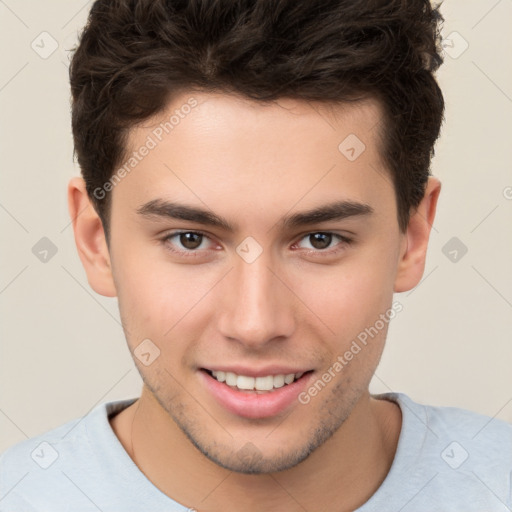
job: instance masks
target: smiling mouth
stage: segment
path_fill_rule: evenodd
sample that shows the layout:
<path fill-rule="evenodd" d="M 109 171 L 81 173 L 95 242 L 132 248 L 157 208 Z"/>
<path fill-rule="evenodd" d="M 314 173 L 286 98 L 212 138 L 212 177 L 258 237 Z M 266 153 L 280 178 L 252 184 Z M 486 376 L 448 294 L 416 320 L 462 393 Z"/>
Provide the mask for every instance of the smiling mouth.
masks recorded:
<path fill-rule="evenodd" d="M 296 382 L 305 376 L 313 372 L 313 370 L 298 373 L 271 375 L 258 377 L 254 377 L 236 374 L 232 372 L 214 371 L 203 368 L 201 370 L 207 373 L 213 378 L 234 390 L 243 392 L 260 394 L 265 393 L 270 393 Z"/>

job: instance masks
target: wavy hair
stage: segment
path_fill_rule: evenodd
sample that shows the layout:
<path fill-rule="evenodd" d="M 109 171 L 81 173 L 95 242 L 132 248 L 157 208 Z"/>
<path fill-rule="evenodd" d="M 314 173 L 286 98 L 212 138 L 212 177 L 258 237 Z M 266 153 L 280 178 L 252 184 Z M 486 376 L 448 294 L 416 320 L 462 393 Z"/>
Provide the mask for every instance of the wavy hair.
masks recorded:
<path fill-rule="evenodd" d="M 369 97 L 378 99 L 383 109 L 383 121 L 380 126 L 381 156 L 394 184 L 400 230 L 405 231 L 412 211 L 422 200 L 444 114 L 444 100 L 434 74 L 443 61 L 441 49 L 440 25 L 444 21 L 438 6 L 434 7 L 426 0 L 97 0 L 91 8 L 87 23 L 73 52 L 69 70 L 72 99 L 72 125 L 74 152 L 86 183 L 88 193 L 108 235 L 110 194 L 100 200 L 92 192 L 109 180 L 126 155 L 126 140 L 130 128 L 164 110 L 175 94 L 187 90 L 234 92 L 256 101 L 267 102 L 283 97 L 331 103 L 356 101 Z"/>

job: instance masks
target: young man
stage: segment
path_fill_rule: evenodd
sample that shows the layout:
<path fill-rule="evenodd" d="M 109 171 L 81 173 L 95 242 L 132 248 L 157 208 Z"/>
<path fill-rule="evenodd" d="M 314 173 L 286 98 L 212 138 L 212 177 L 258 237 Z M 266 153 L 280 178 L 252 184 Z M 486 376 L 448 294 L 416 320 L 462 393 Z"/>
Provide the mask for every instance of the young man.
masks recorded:
<path fill-rule="evenodd" d="M 411 290 L 422 279 L 429 236 L 441 182 L 428 172 L 443 116 L 443 98 L 433 74 L 440 64 L 438 25 L 443 18 L 426 0 L 393 1 L 199 0 L 100 0 L 95 2 L 70 68 L 75 149 L 84 176 L 69 183 L 69 205 L 77 247 L 91 287 L 99 294 L 117 298 L 128 345 L 144 383 L 140 397 L 97 405 L 89 414 L 8 449 L 0 459 L 0 511 L 227 511 L 501 511 L 512 510 L 512 425 L 460 409 L 420 405 L 403 393 L 370 394 L 368 387 L 383 351 L 389 321 L 402 309 L 392 294 Z"/>

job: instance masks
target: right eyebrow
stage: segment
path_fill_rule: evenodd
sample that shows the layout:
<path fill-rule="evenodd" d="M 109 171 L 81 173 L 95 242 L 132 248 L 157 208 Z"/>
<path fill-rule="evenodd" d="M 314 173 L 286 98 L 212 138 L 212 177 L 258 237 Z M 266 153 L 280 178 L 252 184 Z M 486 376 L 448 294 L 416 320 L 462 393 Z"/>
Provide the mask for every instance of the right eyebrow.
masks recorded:
<path fill-rule="evenodd" d="M 196 207 L 169 201 L 165 201 L 161 199 L 156 199 L 148 202 L 137 209 L 137 213 L 146 217 L 158 217 L 184 220 L 220 228 L 230 232 L 235 232 L 235 226 L 231 225 L 227 220 L 222 217 L 215 214 L 211 211 Z"/>

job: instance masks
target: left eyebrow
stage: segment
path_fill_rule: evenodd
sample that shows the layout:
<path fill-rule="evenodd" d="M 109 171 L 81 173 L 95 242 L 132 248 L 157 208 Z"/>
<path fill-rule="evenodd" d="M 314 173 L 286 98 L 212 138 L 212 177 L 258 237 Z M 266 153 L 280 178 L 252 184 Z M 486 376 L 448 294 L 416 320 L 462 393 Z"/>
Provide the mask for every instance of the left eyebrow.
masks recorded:
<path fill-rule="evenodd" d="M 302 212 L 296 213 L 283 219 L 282 222 L 283 227 L 292 229 L 305 225 L 330 221 L 341 220 L 351 217 L 362 216 L 368 216 L 374 213 L 374 209 L 370 205 L 353 201 L 339 201 Z"/>
<path fill-rule="evenodd" d="M 158 217 L 184 220 L 220 228 L 233 233 L 237 228 L 237 224 L 232 224 L 226 219 L 209 210 L 186 204 L 159 199 L 155 199 L 144 204 L 137 209 L 137 213 L 146 217 Z M 283 217 L 279 222 L 283 229 L 294 229 L 301 226 L 330 221 L 341 220 L 352 217 L 367 216 L 374 213 L 374 209 L 368 204 L 352 201 L 344 200 L 331 203 Z"/>

